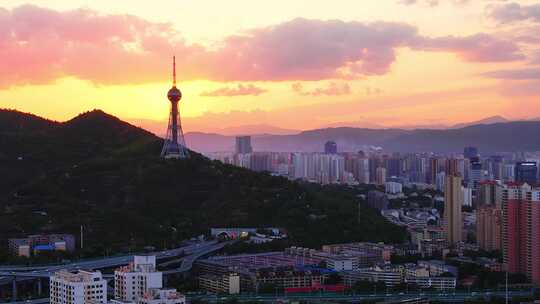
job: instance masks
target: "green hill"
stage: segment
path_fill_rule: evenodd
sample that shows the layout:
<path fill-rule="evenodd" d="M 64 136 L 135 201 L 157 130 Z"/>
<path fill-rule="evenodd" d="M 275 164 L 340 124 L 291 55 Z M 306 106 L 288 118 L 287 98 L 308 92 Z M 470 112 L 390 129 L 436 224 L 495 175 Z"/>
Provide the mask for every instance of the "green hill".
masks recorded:
<path fill-rule="evenodd" d="M 389 223 L 372 209 L 362 208 L 359 222 L 356 196 L 360 190 L 336 186 L 323 187 L 318 185 L 291 182 L 286 179 L 231 166 L 209 160 L 193 151 L 189 160 L 164 160 L 159 157 L 162 140 L 154 135 L 100 111 L 91 111 L 63 123 L 48 122 L 38 128 L 29 128 L 17 133 L 0 131 L 0 142 L 9 143 L 8 149 L 3 144 L 0 174 L 7 177 L 0 180 L 0 239 L 31 233 L 50 232 L 65 232 L 77 234 L 81 224 L 85 227 L 87 244 L 99 252 L 153 245 L 158 247 L 175 245 L 186 238 L 207 232 L 209 227 L 224 226 L 277 226 L 287 229 L 291 237 L 291 242 L 308 246 L 316 246 L 326 243 L 366 240 L 399 242 L 405 238 L 404 230 Z M 36 118 L 22 113 L 1 111 L 0 121 L 16 114 L 22 122 Z"/>

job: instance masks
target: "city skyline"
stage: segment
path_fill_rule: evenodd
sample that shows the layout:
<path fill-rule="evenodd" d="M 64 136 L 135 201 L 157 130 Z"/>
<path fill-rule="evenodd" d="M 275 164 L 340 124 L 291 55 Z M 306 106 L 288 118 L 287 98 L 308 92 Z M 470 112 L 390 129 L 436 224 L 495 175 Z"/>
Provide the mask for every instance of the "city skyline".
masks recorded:
<path fill-rule="evenodd" d="M 98 108 L 162 135 L 169 105 L 163 98 L 163 90 L 168 87 L 169 59 L 173 54 L 180 58 L 178 76 L 187 104 L 182 106 L 186 131 L 214 132 L 228 128 L 272 126 L 290 130 L 302 130 L 341 125 L 375 127 L 451 125 L 500 115 L 512 120 L 539 117 L 538 103 L 538 19 L 535 1 L 388 1 L 365 2 L 341 1 L 337 3 L 294 1 L 260 5 L 241 0 L 231 4 L 212 3 L 213 11 L 206 2 L 162 1 L 162 5 L 109 3 L 105 1 L 58 1 L 45 5 L 39 1 L 8 1 L 0 7 L 0 21 L 7 31 L 0 35 L 2 65 L 5 72 L 0 82 L 0 108 L 12 108 L 61 121 L 88 110 Z"/>

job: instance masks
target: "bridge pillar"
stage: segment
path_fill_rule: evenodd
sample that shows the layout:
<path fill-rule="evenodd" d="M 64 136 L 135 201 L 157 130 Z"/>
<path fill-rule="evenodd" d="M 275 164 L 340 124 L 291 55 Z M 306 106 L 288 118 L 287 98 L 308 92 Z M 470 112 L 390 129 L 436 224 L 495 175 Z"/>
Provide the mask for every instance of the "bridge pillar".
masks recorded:
<path fill-rule="evenodd" d="M 166 285 L 167 287 L 167 282 L 168 280 L 166 275 L 163 275 L 162 277 L 163 285 L 164 289 L 165 287 Z"/>
<path fill-rule="evenodd" d="M 42 279 L 40 278 L 38 278 L 37 285 L 37 290 L 38 296 L 41 296 L 42 294 Z"/>
<path fill-rule="evenodd" d="M 12 285 L 12 302 L 16 302 L 17 300 L 17 281 L 16 276 L 13 276 Z"/>

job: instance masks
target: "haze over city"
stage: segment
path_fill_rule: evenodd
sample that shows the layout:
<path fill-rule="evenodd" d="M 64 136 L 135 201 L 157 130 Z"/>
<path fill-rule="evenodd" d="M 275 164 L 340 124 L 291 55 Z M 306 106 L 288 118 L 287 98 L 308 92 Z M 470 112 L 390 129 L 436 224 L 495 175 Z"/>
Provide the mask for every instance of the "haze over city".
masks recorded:
<path fill-rule="evenodd" d="M 28 1 L 8 0 L 0 3 L 1 49 L 0 107 L 30 112 L 55 120 L 64 121 L 83 111 L 98 108 L 162 135 L 168 104 L 163 102 L 160 88 L 169 83 L 169 58 L 175 53 L 179 66 L 178 77 L 186 98 L 182 108 L 185 131 L 228 133 L 279 133 L 333 126 L 380 127 L 426 127 L 439 128 L 499 115 L 511 120 L 540 118 L 538 103 L 540 58 L 538 50 L 539 17 L 533 1 L 409 1 L 392 0 L 372 1 L 275 1 L 267 2 L 243 1 L 160 1 L 159 5 L 118 1 Z"/>

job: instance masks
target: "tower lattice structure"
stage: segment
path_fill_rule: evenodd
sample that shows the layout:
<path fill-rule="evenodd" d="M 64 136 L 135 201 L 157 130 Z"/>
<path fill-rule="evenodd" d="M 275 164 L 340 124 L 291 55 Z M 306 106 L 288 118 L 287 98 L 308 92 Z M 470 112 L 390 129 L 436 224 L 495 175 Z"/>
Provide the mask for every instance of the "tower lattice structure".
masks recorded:
<path fill-rule="evenodd" d="M 182 158 L 187 158 L 189 155 L 185 142 L 181 124 L 179 105 L 182 95 L 181 91 L 176 86 L 176 72 L 175 57 L 173 57 L 173 86 L 168 92 L 167 97 L 171 104 L 170 112 L 167 131 L 162 150 L 160 155 L 164 158 L 173 158 L 177 159 Z"/>

